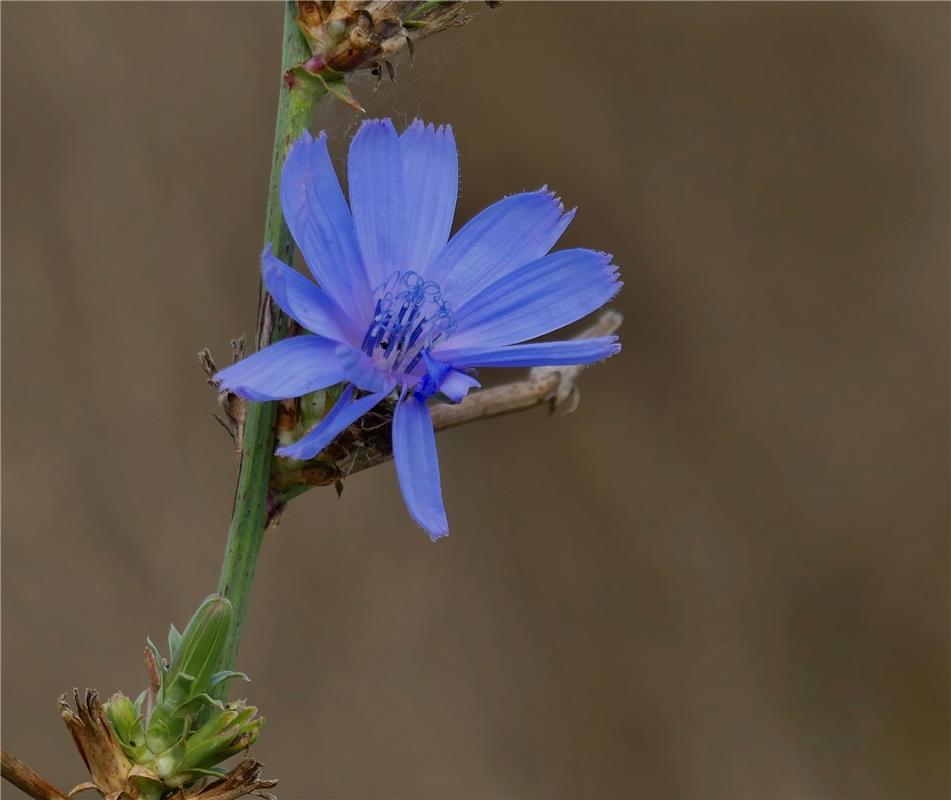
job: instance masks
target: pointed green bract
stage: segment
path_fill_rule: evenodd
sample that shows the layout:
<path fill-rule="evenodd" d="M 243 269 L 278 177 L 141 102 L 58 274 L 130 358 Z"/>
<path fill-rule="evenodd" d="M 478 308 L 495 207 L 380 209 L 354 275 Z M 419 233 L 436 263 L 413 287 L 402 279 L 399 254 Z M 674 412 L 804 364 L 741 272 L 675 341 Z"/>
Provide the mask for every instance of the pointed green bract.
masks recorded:
<path fill-rule="evenodd" d="M 181 642 L 182 634 L 177 629 L 174 624 L 171 624 L 168 636 L 168 641 L 170 658 L 174 658 Z"/>

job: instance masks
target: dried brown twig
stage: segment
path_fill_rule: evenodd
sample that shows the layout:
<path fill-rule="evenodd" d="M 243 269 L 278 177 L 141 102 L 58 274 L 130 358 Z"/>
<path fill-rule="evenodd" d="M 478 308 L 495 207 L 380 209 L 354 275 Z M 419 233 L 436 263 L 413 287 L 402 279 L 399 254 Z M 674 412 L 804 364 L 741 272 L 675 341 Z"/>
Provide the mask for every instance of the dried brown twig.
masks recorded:
<path fill-rule="evenodd" d="M 27 765 L 5 750 L 0 750 L 0 775 L 35 800 L 68 800 L 67 794 L 41 777 Z"/>
<path fill-rule="evenodd" d="M 461 425 L 473 421 L 529 409 L 547 403 L 554 414 L 563 415 L 570 413 L 577 408 L 581 397 L 577 382 L 584 366 L 561 366 L 557 367 L 539 367 L 532 369 L 527 379 L 472 393 L 458 405 L 444 404 L 434 406 L 430 411 L 436 431 Z M 623 320 L 622 314 L 614 309 L 606 309 L 592 325 L 579 333 L 575 338 L 592 338 L 610 335 L 618 330 Z"/>

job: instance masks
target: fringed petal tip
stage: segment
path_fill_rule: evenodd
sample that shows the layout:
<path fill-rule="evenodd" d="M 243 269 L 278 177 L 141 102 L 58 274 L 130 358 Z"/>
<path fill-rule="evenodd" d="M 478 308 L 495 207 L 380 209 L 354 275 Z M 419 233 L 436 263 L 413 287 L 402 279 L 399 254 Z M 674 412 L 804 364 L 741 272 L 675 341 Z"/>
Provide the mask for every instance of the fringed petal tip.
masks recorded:
<path fill-rule="evenodd" d="M 286 176 L 301 177 L 315 170 L 325 170 L 328 166 L 335 180 L 337 175 L 329 164 L 329 157 L 326 165 L 322 163 L 322 156 L 327 150 L 327 135 L 325 131 L 320 131 L 316 136 L 306 129 L 289 145 L 282 170 L 282 184 Z"/>
<path fill-rule="evenodd" d="M 325 142 L 327 136 L 325 131 L 321 131 L 316 136 L 309 131 L 305 129 L 291 144 L 288 150 L 287 159 L 293 154 L 302 150 L 316 143 Z"/>
<path fill-rule="evenodd" d="M 429 529 L 424 527 L 424 528 L 429 536 L 431 541 L 435 542 L 443 538 L 448 537 L 449 533 L 448 526 L 446 529 L 434 530 Z"/>
<path fill-rule="evenodd" d="M 612 260 L 605 264 L 605 276 L 610 281 L 612 289 L 611 294 L 605 302 L 609 302 L 614 299 L 624 285 L 624 283 L 620 278 L 620 271 L 618 265 L 614 264 Z"/>
<path fill-rule="evenodd" d="M 575 207 L 566 210 L 564 202 L 560 195 L 546 184 L 539 189 L 529 193 L 544 199 L 554 208 L 552 210 L 557 212 L 557 223 L 563 232 L 572 223 L 579 208 Z"/>
<path fill-rule="evenodd" d="M 406 505 L 411 517 L 426 533 L 433 543 L 448 536 L 449 532 L 448 520 L 443 509 L 434 513 L 435 509 L 429 513 L 423 514 L 417 513 L 421 510 Z M 443 503 L 440 497 L 440 506 Z"/>
<path fill-rule="evenodd" d="M 355 140 L 358 136 L 376 132 L 396 133 L 395 126 L 390 118 L 381 118 L 377 119 L 367 119 L 362 121 L 354 137 Z"/>
<path fill-rule="evenodd" d="M 454 193 L 458 188 L 457 165 L 458 151 L 452 126 L 448 124 L 437 125 L 433 123 L 428 123 L 416 117 L 412 123 L 403 130 L 399 137 L 402 145 L 412 148 L 426 148 L 434 145 L 438 148 L 436 152 L 442 154 L 448 152 L 452 154 L 452 173 L 454 174 L 453 187 Z M 383 121 L 390 123 L 388 119 Z"/>
<path fill-rule="evenodd" d="M 416 135 L 425 134 L 434 135 L 440 138 L 447 138 L 454 143 L 455 141 L 453 130 L 451 124 L 437 124 L 430 122 L 426 122 L 419 118 L 415 118 L 410 125 L 406 127 L 401 135 L 402 138 L 408 135 Z"/>
<path fill-rule="evenodd" d="M 538 198 L 543 200 L 557 211 L 559 218 L 566 221 L 566 225 L 572 221 L 577 212 L 577 206 L 566 210 L 563 198 L 546 184 L 535 190 L 526 190 L 522 192 L 518 192 L 508 195 L 504 195 L 502 199 L 506 200 L 513 197 Z"/>
<path fill-rule="evenodd" d="M 613 334 L 608 336 L 586 339 L 569 340 L 569 344 L 574 342 L 585 343 L 591 343 L 592 349 L 592 355 L 588 358 L 576 363 L 589 365 L 603 362 L 621 352 L 622 346 L 619 336 Z M 564 364 L 570 364 L 566 360 Z"/>
<path fill-rule="evenodd" d="M 614 254 L 603 251 L 587 248 L 588 252 L 595 254 L 605 266 L 617 274 L 619 267 L 613 263 Z"/>
<path fill-rule="evenodd" d="M 236 395 L 246 400 L 257 402 L 265 402 L 273 399 L 268 395 L 245 386 L 241 378 L 242 373 L 234 368 L 235 364 L 217 371 L 211 378 L 219 393 L 228 393 Z"/>
<path fill-rule="evenodd" d="M 620 267 L 613 261 L 614 257 L 613 254 L 602 251 L 594 250 L 587 251 L 594 254 L 601 260 L 602 270 L 605 279 L 611 284 L 611 293 L 602 304 L 609 302 L 619 293 L 624 284 L 620 279 Z"/>
<path fill-rule="evenodd" d="M 528 200 L 536 198 L 543 200 L 550 205 L 562 216 L 569 214 L 572 218 L 577 210 L 577 206 L 566 211 L 564 202 L 560 195 L 546 184 L 535 190 L 525 190 L 503 195 L 500 201 L 509 200 L 513 198 L 520 198 Z"/>

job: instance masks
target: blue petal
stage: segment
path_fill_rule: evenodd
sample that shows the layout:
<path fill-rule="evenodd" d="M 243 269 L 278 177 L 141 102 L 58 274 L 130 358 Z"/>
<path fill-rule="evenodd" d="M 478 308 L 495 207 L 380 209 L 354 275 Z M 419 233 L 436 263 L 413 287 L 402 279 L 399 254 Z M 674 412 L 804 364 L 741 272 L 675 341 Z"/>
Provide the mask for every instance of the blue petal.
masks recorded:
<path fill-rule="evenodd" d="M 393 452 L 401 491 L 410 514 L 429 534 L 433 540 L 448 534 L 448 524 L 442 499 L 439 470 L 434 431 L 428 408 L 424 402 L 410 395 L 397 405 L 393 421 Z"/>
<path fill-rule="evenodd" d="M 345 344 L 338 346 L 335 356 L 348 381 L 354 383 L 357 387 L 370 392 L 390 392 L 396 385 L 396 378 L 388 371 L 380 367 L 369 357 L 364 352 Z"/>
<path fill-rule="evenodd" d="M 572 249 L 553 253 L 520 268 L 489 286 L 456 310 L 455 319 L 458 327 L 447 343 L 454 348 L 473 346 L 486 347 L 516 343 L 538 337 L 576 321 L 603 305 L 617 293 L 621 286 L 610 255 L 582 249 Z"/>
<path fill-rule="evenodd" d="M 451 126 L 435 127 L 416 120 L 400 137 L 406 198 L 406 255 L 413 270 L 423 273 L 447 243 L 453 219 L 458 191 L 458 155 Z"/>
<path fill-rule="evenodd" d="M 465 397 L 470 389 L 476 388 L 481 386 L 480 382 L 471 376 L 455 369 L 451 369 L 445 377 L 438 390 L 442 394 L 449 398 L 452 401 L 458 403 Z"/>
<path fill-rule="evenodd" d="M 365 276 L 352 217 L 330 159 L 324 133 L 315 140 L 306 132 L 290 149 L 281 176 L 280 197 L 285 220 L 309 268 L 320 285 L 355 321 L 365 325 L 371 310 L 370 288 Z"/>
<path fill-rule="evenodd" d="M 374 394 L 352 401 L 354 391 L 351 385 L 343 393 L 328 414 L 313 428 L 295 443 L 276 449 L 276 455 L 301 460 L 306 460 L 314 457 L 333 441 L 339 433 L 352 424 L 383 400 L 386 394 L 385 392 Z"/>
<path fill-rule="evenodd" d="M 331 297 L 294 269 L 273 256 L 269 243 L 261 256 L 262 277 L 267 290 L 285 313 L 309 331 L 339 341 L 354 341 L 358 335 L 349 316 L 345 314 Z"/>
<path fill-rule="evenodd" d="M 406 219 L 404 174 L 399 138 L 390 120 L 366 120 L 353 139 L 349 151 L 348 170 L 351 207 L 361 253 L 371 291 L 381 286 L 394 270 L 413 269 L 406 259 Z"/>
<path fill-rule="evenodd" d="M 484 348 L 478 347 L 441 350 L 434 353 L 439 359 L 452 363 L 456 367 L 518 367 L 572 365 L 586 364 L 602 360 L 619 352 L 621 347 L 617 336 L 515 345 L 498 348 Z"/>
<path fill-rule="evenodd" d="M 214 378 L 223 390 L 228 390 L 245 398 L 257 401 L 275 400 L 298 397 L 343 381 L 346 376 L 335 355 L 340 346 L 337 342 L 317 336 L 303 335 L 284 340 L 270 346 L 217 373 Z"/>
<path fill-rule="evenodd" d="M 427 351 L 423 351 L 423 361 L 426 372 L 416 386 L 414 392 L 418 398 L 427 399 L 438 392 L 444 395 L 454 402 L 460 402 L 466 395 L 470 389 L 481 386 L 477 379 L 455 369 L 448 363 L 432 357 Z"/>
<path fill-rule="evenodd" d="M 452 368 L 450 364 L 433 358 L 428 351 L 423 349 L 422 353 L 425 372 L 413 390 L 417 396 L 425 400 L 434 395 Z"/>
<path fill-rule="evenodd" d="M 510 272 L 547 254 L 567 227 L 574 215 L 574 211 L 566 213 L 560 200 L 546 189 L 507 197 L 484 210 L 470 221 L 451 239 L 446 247 L 437 257 L 426 277 L 440 284 L 443 296 L 455 309 L 461 307 L 475 294 Z"/>

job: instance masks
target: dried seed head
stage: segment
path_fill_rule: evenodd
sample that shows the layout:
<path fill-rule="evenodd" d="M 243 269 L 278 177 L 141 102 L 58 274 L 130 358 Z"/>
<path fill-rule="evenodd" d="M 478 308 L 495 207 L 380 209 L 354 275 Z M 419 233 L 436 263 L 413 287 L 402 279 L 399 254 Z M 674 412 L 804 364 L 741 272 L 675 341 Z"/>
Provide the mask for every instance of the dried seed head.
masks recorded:
<path fill-rule="evenodd" d="M 392 81 L 396 72 L 389 60 L 405 48 L 412 54 L 415 42 L 440 31 L 468 23 L 474 4 L 449 0 L 441 2 L 402 2 L 391 0 L 316 2 L 312 0 L 297 0 L 298 25 L 310 48 L 313 57 L 289 70 L 285 78 L 292 87 L 297 80 L 318 80 L 333 94 L 357 109 L 363 110 L 344 87 L 345 74 L 361 69 L 367 69 L 379 76 L 384 69 Z"/>

